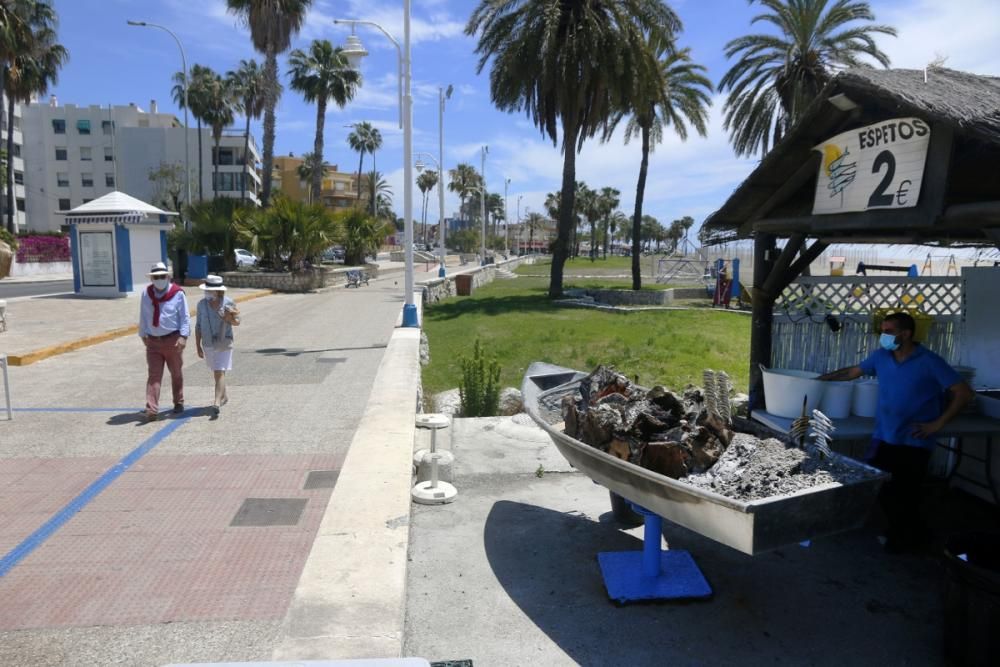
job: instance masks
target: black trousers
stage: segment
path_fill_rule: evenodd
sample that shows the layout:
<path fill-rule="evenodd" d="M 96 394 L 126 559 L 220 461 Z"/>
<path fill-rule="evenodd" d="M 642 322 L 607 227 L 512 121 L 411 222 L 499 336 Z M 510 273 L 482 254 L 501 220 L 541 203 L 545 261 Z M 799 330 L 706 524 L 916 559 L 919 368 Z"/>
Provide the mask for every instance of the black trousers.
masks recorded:
<path fill-rule="evenodd" d="M 888 520 L 887 543 L 892 546 L 909 547 L 919 544 L 924 535 L 923 523 L 919 512 L 922 486 L 927 474 L 927 468 L 932 452 L 926 448 L 891 444 L 881 441 L 877 441 L 872 444 L 877 445 L 874 456 L 869 459 L 870 464 L 892 475 L 892 478 L 883 485 L 880 491 L 879 500 Z"/>

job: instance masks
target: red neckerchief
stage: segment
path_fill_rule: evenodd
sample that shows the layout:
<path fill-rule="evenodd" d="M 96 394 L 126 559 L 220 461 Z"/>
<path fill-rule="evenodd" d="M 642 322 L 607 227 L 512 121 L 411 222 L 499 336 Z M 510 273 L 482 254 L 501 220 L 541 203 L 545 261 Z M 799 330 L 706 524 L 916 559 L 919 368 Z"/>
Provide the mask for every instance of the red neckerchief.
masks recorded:
<path fill-rule="evenodd" d="M 153 319 L 152 324 L 155 328 L 159 326 L 160 312 L 160 304 L 169 300 L 175 296 L 178 292 L 183 292 L 182 288 L 177 283 L 171 283 L 163 297 L 156 297 L 154 286 L 150 284 L 147 289 L 147 293 L 153 305 Z"/>

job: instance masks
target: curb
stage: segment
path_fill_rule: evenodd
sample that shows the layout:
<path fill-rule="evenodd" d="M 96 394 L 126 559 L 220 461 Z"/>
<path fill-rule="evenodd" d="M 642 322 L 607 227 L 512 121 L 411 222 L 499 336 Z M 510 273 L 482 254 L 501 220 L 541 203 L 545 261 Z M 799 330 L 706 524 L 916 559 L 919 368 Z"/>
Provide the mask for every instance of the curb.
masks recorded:
<path fill-rule="evenodd" d="M 8 363 L 12 366 L 26 366 L 48 358 L 137 333 L 138 325 L 131 326 L 111 330 L 95 335 L 69 342 L 43 348 L 20 355 L 7 354 Z M 273 294 L 273 290 L 266 290 L 243 295 L 234 299 L 235 303 L 241 303 Z M 196 307 L 190 309 L 190 315 L 196 315 Z"/>

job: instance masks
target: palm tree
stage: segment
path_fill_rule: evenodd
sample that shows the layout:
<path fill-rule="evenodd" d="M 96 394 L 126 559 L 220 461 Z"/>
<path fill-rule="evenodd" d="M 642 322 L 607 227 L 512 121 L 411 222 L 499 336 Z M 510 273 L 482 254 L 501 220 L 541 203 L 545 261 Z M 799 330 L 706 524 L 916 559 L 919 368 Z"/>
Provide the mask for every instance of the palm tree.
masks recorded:
<path fill-rule="evenodd" d="M 610 234 L 612 242 L 621 236 L 625 236 L 627 241 L 631 239 L 631 230 L 629 226 L 629 219 L 623 212 L 616 210 L 611 214 L 609 223 L 610 229 Z"/>
<path fill-rule="evenodd" d="M 596 240 L 597 200 L 597 193 L 583 182 L 578 182 L 576 190 L 575 198 L 578 215 L 590 225 L 590 249 L 589 254 L 592 262 L 594 261 L 595 245 Z M 578 245 L 574 238 L 574 246 Z"/>
<path fill-rule="evenodd" d="M 563 268 L 568 254 L 570 233 L 574 227 L 575 164 L 576 152 L 604 126 L 616 107 L 630 96 L 633 77 L 655 70 L 655 63 L 646 45 L 648 39 L 670 42 L 673 32 L 681 27 L 679 17 L 661 0 L 481 0 L 465 28 L 468 35 L 479 33 L 477 70 L 481 72 L 488 62 L 493 62 L 490 78 L 492 102 L 503 111 L 524 111 L 555 144 L 561 135 L 564 158 L 559 222 L 548 295 L 554 298 L 562 294 Z"/>
<path fill-rule="evenodd" d="M 317 160 L 321 163 L 323 159 L 324 135 L 324 126 L 328 99 L 342 109 L 354 96 L 360 81 L 360 73 L 351 67 L 343 53 L 341 48 L 334 48 L 328 40 L 313 40 L 307 53 L 297 48 L 289 56 L 290 69 L 288 73 L 291 78 L 291 88 L 301 93 L 307 103 L 315 102 L 317 106 L 316 126 L 313 153 Z M 312 191 L 317 194 L 321 191 L 322 169 L 315 169 L 313 174 Z"/>
<path fill-rule="evenodd" d="M 423 243 L 427 245 L 427 212 L 429 193 L 437 184 L 439 179 L 437 171 L 431 170 L 424 170 L 417 178 L 416 183 L 422 194 L 422 221 L 424 232 L 423 239 Z"/>
<path fill-rule="evenodd" d="M 598 207 L 603 225 L 603 258 L 607 258 L 608 249 L 610 237 L 609 232 L 612 222 L 612 216 L 620 203 L 620 191 L 612 187 L 603 187 L 598 195 Z M 615 230 L 611 228 L 610 232 L 612 236 Z"/>
<path fill-rule="evenodd" d="M 239 101 L 239 109 L 246 119 L 243 158 L 245 166 L 250 166 L 252 170 L 256 166 L 247 164 L 250 156 L 249 149 L 251 119 L 258 119 L 264 112 L 264 100 L 263 89 L 265 84 L 264 73 L 255 60 L 241 60 L 238 69 L 226 73 L 234 95 Z M 245 174 L 241 180 L 241 202 L 246 200 L 246 179 Z"/>
<path fill-rule="evenodd" d="M 373 217 L 394 219 L 394 214 L 392 210 L 392 190 L 388 183 L 384 178 L 382 174 L 376 171 L 373 171 L 366 174 L 365 183 L 366 191 L 370 199 L 373 203 Z"/>
<path fill-rule="evenodd" d="M 204 120 L 210 125 L 214 144 L 213 160 L 214 166 L 213 186 L 214 198 L 218 198 L 219 187 L 220 143 L 224 129 L 235 121 L 235 110 L 237 102 L 232 89 L 228 84 L 228 80 L 213 72 L 205 81 L 205 99 Z"/>
<path fill-rule="evenodd" d="M 359 152 L 358 189 L 357 198 L 360 202 L 362 188 L 363 159 L 366 152 L 370 152 L 373 156 L 373 171 L 374 169 L 374 151 L 381 147 L 382 143 L 381 132 L 370 123 L 366 121 L 354 124 L 354 129 L 348 136 L 348 143 L 352 150 Z M 374 216 L 375 205 L 372 201 L 372 213 Z"/>
<path fill-rule="evenodd" d="M 629 106 L 621 111 L 610 126 L 611 130 L 625 114 L 631 114 L 625 130 L 625 142 L 636 136 L 641 137 L 642 153 L 633 215 L 632 254 L 632 289 L 641 290 L 640 231 L 643 217 L 642 210 L 648 169 L 649 155 L 662 140 L 665 127 L 671 127 L 681 140 L 687 140 L 687 122 L 702 136 L 706 136 L 712 84 L 704 74 L 705 68 L 691 61 L 690 49 L 676 50 L 671 42 L 651 43 L 659 66 L 653 76 L 635 81 L 635 91 Z"/>
<path fill-rule="evenodd" d="M 321 192 L 322 180 L 329 165 L 317 157 L 316 153 L 305 153 L 302 158 L 302 162 L 297 168 L 297 174 L 300 180 L 306 184 L 309 203 L 312 203 L 321 196 Z M 319 180 L 320 185 L 320 189 L 316 189 L 315 183 Z"/>
<path fill-rule="evenodd" d="M 482 179 L 480 175 L 474 167 L 467 163 L 459 163 L 455 168 L 449 170 L 449 182 L 448 187 L 449 191 L 456 193 L 460 199 L 460 214 L 464 220 L 468 221 L 468 218 L 465 204 L 470 195 L 476 191 L 481 185 Z"/>
<path fill-rule="evenodd" d="M 187 85 L 186 103 L 189 111 L 196 121 L 198 142 L 198 181 L 199 201 L 203 200 L 203 185 L 204 181 L 203 168 L 202 122 L 207 120 L 209 94 L 213 79 L 216 75 L 212 69 L 195 63 L 191 68 L 186 81 Z M 173 99 L 178 106 L 183 109 L 185 104 L 185 77 L 183 72 L 176 72 L 173 77 L 175 84 L 172 90 Z"/>
<path fill-rule="evenodd" d="M 876 46 L 874 35 L 879 34 L 896 36 L 896 29 L 883 25 L 871 25 L 875 18 L 868 2 L 860 0 L 751 0 L 763 5 L 765 11 L 753 18 L 752 23 L 771 23 L 780 34 L 751 34 L 732 40 L 726 44 L 726 57 L 738 59 L 720 81 L 719 90 L 729 92 L 724 108 L 724 126 L 730 133 L 730 140 L 737 155 L 764 154 L 786 134 L 838 68 L 865 66 L 870 59 L 888 68 L 890 58 Z"/>
<path fill-rule="evenodd" d="M 275 108 L 281 93 L 281 88 L 278 78 L 277 55 L 290 47 L 291 39 L 302 27 L 312 0 L 226 0 L 227 10 L 238 18 L 249 30 L 254 48 L 265 56 L 263 92 L 264 96 L 263 151 L 261 204 L 264 208 L 269 204 L 272 184 L 273 153 L 275 136 Z"/>
<path fill-rule="evenodd" d="M 526 223 L 529 229 L 529 246 L 534 252 L 533 240 L 536 229 L 539 230 L 543 229 L 546 221 L 545 217 L 538 213 L 530 213 L 527 219 Z"/>
<path fill-rule="evenodd" d="M 14 151 L 12 123 L 15 101 L 29 102 L 33 95 L 45 95 L 49 85 L 56 83 L 59 70 L 68 59 L 68 51 L 56 41 L 57 15 L 49 3 L 32 0 L 16 0 L 2 3 L 0 10 L 0 92 L 7 92 L 7 109 L 0 108 L 0 125 L 4 124 L 5 111 L 8 125 L 5 158 L 7 162 L 4 177 L 7 206 L 7 231 L 15 234 L 15 220 L 17 207 L 14 195 Z"/>

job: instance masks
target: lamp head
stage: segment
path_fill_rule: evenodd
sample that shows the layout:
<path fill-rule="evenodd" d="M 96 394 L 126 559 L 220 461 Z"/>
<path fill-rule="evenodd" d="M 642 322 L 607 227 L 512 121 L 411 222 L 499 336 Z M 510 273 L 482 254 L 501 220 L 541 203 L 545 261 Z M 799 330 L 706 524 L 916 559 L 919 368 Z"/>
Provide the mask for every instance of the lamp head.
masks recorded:
<path fill-rule="evenodd" d="M 450 99 L 451 96 L 453 92 L 453 85 L 449 84 L 445 92 L 445 99 Z"/>
<path fill-rule="evenodd" d="M 143 27 L 147 25 L 147 23 L 143 21 L 139 21 L 127 20 L 127 24 L 131 26 L 138 26 Z"/>
<path fill-rule="evenodd" d="M 414 165 L 415 169 L 419 172 L 422 172 L 426 165 L 425 164 L 421 159 L 417 159 L 417 160 Z"/>
<path fill-rule="evenodd" d="M 342 52 L 351 68 L 356 70 L 360 69 L 361 59 L 369 54 L 354 31 L 354 26 L 352 22 L 352 33 L 347 38 L 342 48 Z M 341 22 L 335 19 L 333 23 L 337 24 Z"/>

